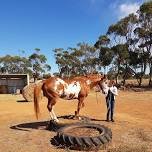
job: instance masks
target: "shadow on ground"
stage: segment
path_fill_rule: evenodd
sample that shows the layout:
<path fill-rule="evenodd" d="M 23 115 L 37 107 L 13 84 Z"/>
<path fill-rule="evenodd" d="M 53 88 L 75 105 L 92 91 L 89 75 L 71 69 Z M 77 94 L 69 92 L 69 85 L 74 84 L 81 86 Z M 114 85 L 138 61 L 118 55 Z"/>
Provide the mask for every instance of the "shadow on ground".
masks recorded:
<path fill-rule="evenodd" d="M 9 127 L 12 129 L 23 131 L 30 131 L 30 129 L 46 129 L 47 124 L 48 126 L 48 121 L 42 121 L 40 122 L 36 122 L 24 123 L 16 125 Z"/>
<path fill-rule="evenodd" d="M 50 121 L 42 121 L 38 122 L 32 122 L 19 124 L 11 126 L 9 127 L 12 129 L 23 131 L 30 131 L 32 129 L 36 129 L 49 130 L 53 130 L 49 128 L 51 127 L 50 126 L 52 121 L 48 122 Z M 85 123 L 85 122 L 87 123 L 95 121 L 104 121 L 106 120 L 101 120 L 93 118 L 86 117 L 84 116 L 80 116 L 81 118 L 82 119 L 77 121 L 80 122 L 81 124 L 81 122 Z M 75 116 L 73 115 L 66 115 L 62 116 L 59 116 L 58 119 L 67 119 L 67 120 L 71 119 L 71 120 L 75 118 Z M 64 126 L 69 124 L 67 124 L 63 125 L 65 124 L 60 125 L 60 123 L 57 128 L 58 130 L 58 128 Z M 55 125 L 57 124 L 53 124 L 53 128 L 54 126 Z M 56 130 L 54 129 L 53 129 L 54 131 Z"/>
<path fill-rule="evenodd" d="M 26 100 L 17 100 L 17 102 L 29 102 Z"/>

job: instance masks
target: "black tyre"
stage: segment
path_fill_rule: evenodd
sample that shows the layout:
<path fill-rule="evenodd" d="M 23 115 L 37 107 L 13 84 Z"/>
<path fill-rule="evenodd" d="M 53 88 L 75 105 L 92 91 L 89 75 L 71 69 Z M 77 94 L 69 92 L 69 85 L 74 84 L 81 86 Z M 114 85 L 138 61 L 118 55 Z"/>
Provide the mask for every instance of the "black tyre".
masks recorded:
<path fill-rule="evenodd" d="M 70 125 L 60 128 L 57 132 L 57 136 L 55 137 L 58 142 L 59 145 L 63 145 L 70 148 L 70 149 L 83 150 L 93 150 L 98 149 L 104 146 L 110 142 L 111 142 L 112 138 L 112 133 L 110 129 L 102 125 L 96 124 L 86 124 L 79 123 Z M 88 131 L 88 134 L 83 135 L 83 130 L 81 129 L 86 129 L 86 127 L 90 133 L 92 129 L 99 133 L 95 135 L 90 134 L 90 136 Z M 81 130 L 80 136 L 79 134 L 79 130 Z M 75 135 L 76 131 L 78 133 Z"/>
<path fill-rule="evenodd" d="M 81 123 L 89 123 L 91 121 L 90 118 L 84 116 L 80 116 L 81 120 L 77 119 L 76 120 L 72 122 L 72 121 L 67 122 L 69 123 L 62 123 L 53 121 L 54 120 L 50 120 L 50 121 L 47 128 L 49 129 L 47 130 L 56 131 L 61 128 L 67 126 L 74 124 Z M 63 122 L 64 122 L 64 118 L 65 119 L 68 120 L 72 120 L 76 117 L 73 115 L 67 115 L 63 116 L 57 118 L 60 120 L 60 119 L 63 120 Z"/>

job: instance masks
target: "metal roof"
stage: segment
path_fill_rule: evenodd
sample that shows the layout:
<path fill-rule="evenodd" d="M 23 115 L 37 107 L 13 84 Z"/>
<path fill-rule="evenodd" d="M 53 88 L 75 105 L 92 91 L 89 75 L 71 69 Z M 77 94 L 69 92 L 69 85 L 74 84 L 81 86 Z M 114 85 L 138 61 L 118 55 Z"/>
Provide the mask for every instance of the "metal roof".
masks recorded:
<path fill-rule="evenodd" d="M 28 74 L 0 74 L 0 78 L 27 78 Z"/>

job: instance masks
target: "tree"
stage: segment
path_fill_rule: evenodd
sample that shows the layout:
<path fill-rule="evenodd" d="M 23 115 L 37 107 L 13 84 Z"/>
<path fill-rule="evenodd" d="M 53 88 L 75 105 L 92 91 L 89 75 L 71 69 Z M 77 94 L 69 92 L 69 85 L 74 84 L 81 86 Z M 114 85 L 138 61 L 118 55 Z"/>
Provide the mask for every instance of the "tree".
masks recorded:
<path fill-rule="evenodd" d="M 81 52 L 81 56 L 79 56 L 79 59 L 82 64 L 81 64 L 82 66 L 81 67 L 83 71 L 85 74 L 92 73 L 96 72 L 98 67 L 98 53 L 95 48 L 95 47 L 83 42 L 84 43 L 78 43 L 77 47 L 78 46 L 79 48 L 77 49 Z"/>
<path fill-rule="evenodd" d="M 117 84 L 118 82 L 118 77 L 122 69 L 125 69 L 121 67 L 123 67 L 123 65 L 125 65 L 127 60 L 129 56 L 128 48 L 127 44 L 119 44 L 117 45 L 112 47 L 113 52 L 115 57 L 114 58 L 115 65 L 117 66 L 116 82 Z M 123 76 L 125 77 L 125 75 Z M 125 78 L 124 79 L 125 82 Z"/>
<path fill-rule="evenodd" d="M 31 64 L 27 58 L 18 56 L 13 56 L 7 55 L 3 57 L 0 57 L 1 72 L 4 73 L 17 74 L 15 73 L 22 74 L 27 73 L 31 74 L 31 69 L 30 71 L 31 65 Z"/>
<path fill-rule="evenodd" d="M 71 56 L 68 49 L 68 51 L 61 48 L 56 48 L 58 49 L 54 49 L 54 51 L 56 59 L 56 63 L 58 64 L 59 72 L 61 77 L 69 77 L 70 75 L 70 70 L 74 61 L 73 61 L 74 59 L 72 55 Z"/>
<path fill-rule="evenodd" d="M 34 53 L 29 56 L 29 61 L 31 62 L 32 66 L 32 70 L 34 81 L 35 82 L 41 74 L 47 72 L 44 70 L 48 70 L 47 71 L 51 69 L 51 66 L 47 64 L 46 63 L 47 59 L 46 59 L 45 55 L 41 54 L 39 54 L 40 50 L 39 48 L 36 48 Z"/>
<path fill-rule="evenodd" d="M 113 61 L 114 65 L 118 68 L 114 68 L 118 71 L 115 71 L 116 75 L 116 82 L 118 82 L 118 76 L 121 74 L 119 73 L 123 74 L 123 83 L 125 86 L 125 82 L 129 67 L 129 43 L 132 37 L 132 30 L 133 30 L 135 25 L 137 22 L 137 16 L 133 14 L 131 14 L 126 17 L 117 22 L 117 23 L 110 26 L 109 27 L 107 33 L 110 37 L 111 41 L 110 40 L 112 48 L 111 47 L 112 51 L 113 49 L 114 57 Z"/>
<path fill-rule="evenodd" d="M 150 71 L 149 74 L 149 85 L 152 85 L 152 1 L 148 1 L 150 2 L 146 2 L 141 5 L 139 11 L 138 10 L 139 16 L 138 25 L 134 31 L 134 32 L 136 36 L 136 41 L 138 45 L 138 47 L 141 51 L 143 55 L 141 56 L 143 56 L 142 60 L 144 61 L 144 65 L 145 69 L 146 67 L 145 63 L 146 65 L 148 62 Z"/>
<path fill-rule="evenodd" d="M 113 53 L 109 46 L 110 42 L 110 40 L 107 35 L 101 35 L 95 44 L 96 45 L 94 45 L 97 50 L 99 50 L 99 58 L 98 62 L 99 61 L 98 63 L 102 66 L 104 67 L 104 74 L 106 74 L 106 67 L 110 65 L 112 61 L 113 57 Z"/>
<path fill-rule="evenodd" d="M 66 50 L 65 50 L 61 48 L 54 49 L 54 51 L 56 59 L 56 63 L 58 64 L 59 72 L 61 77 L 71 77 L 79 75 L 83 75 L 89 73 L 93 73 L 97 68 L 97 60 L 96 51 L 94 47 L 89 45 L 86 43 L 79 43 L 78 45 L 77 43 L 77 48 L 74 48 L 70 47 Z"/>

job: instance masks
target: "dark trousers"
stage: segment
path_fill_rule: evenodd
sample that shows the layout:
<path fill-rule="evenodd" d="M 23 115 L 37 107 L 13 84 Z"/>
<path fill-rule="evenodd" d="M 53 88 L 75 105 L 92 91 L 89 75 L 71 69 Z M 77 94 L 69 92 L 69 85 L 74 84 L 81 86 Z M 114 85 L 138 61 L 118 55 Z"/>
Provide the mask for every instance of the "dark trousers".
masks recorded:
<path fill-rule="evenodd" d="M 114 108 L 115 104 L 115 100 L 110 100 L 107 98 L 106 97 L 107 110 L 107 120 L 109 120 L 109 116 L 111 120 L 113 120 Z"/>

